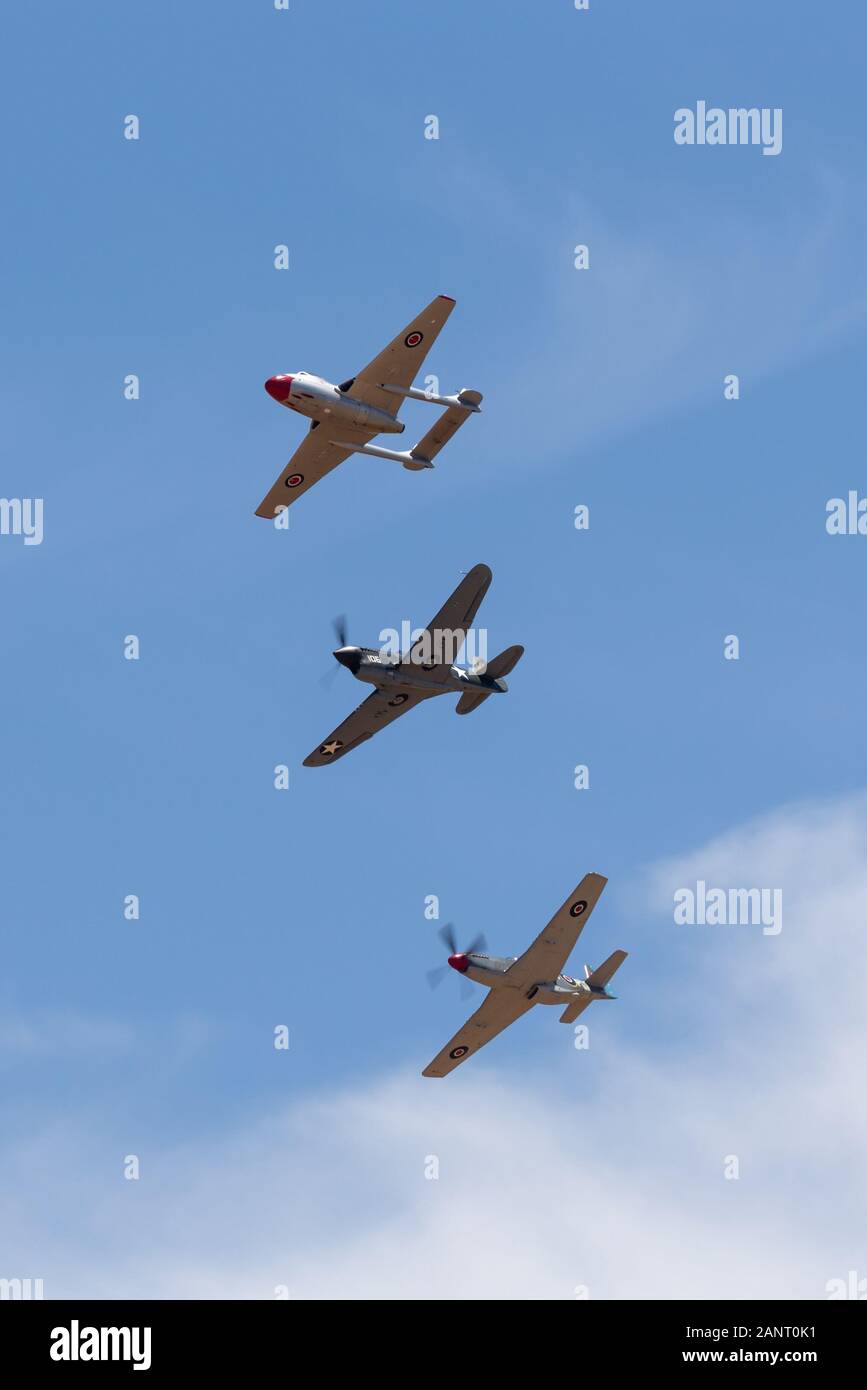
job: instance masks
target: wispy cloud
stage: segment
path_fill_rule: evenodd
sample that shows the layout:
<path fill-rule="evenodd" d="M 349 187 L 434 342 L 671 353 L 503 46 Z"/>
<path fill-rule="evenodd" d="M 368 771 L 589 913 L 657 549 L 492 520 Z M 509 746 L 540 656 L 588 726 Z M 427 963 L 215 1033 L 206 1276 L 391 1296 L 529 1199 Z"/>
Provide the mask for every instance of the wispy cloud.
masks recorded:
<path fill-rule="evenodd" d="M 504 172 L 456 163 L 448 173 L 463 195 L 450 205 L 455 219 L 489 223 L 498 229 L 497 256 L 485 273 L 493 281 L 509 261 L 521 271 L 509 280 L 514 335 L 506 327 L 492 343 L 481 324 L 489 406 L 485 443 L 526 464 L 526 452 L 570 455 L 606 437 L 630 431 L 652 417 L 699 400 L 722 399 L 724 374 L 736 373 L 747 391 L 761 378 L 819 352 L 867 317 L 867 281 L 861 247 L 867 208 L 864 188 L 830 169 L 814 166 L 762 198 L 732 201 L 730 190 L 691 184 L 685 172 L 668 199 L 638 188 L 628 222 L 584 193 L 564 194 L 562 182 L 537 181 L 538 200 L 531 205 Z M 589 246 L 590 269 L 573 269 L 573 247 Z"/>
<path fill-rule="evenodd" d="M 140 1181 L 123 1180 L 120 1154 L 108 1152 L 98 1126 L 64 1115 L 3 1155 L 4 1277 L 43 1277 L 47 1296 L 270 1297 L 283 1284 L 294 1298 L 573 1298 L 585 1285 L 591 1297 L 824 1297 L 826 1282 L 854 1268 L 867 1275 L 867 1105 L 861 1080 L 867 1059 L 862 1016 L 867 963 L 867 802 L 857 799 L 784 811 L 747 825 L 651 872 L 643 902 L 665 905 L 670 887 L 699 875 L 722 884 L 771 880 L 784 888 L 787 919 L 779 937 L 743 938 L 750 928 L 674 927 L 671 934 L 692 932 L 689 994 L 701 1001 L 703 1036 L 689 1036 L 678 1007 L 685 986 L 667 985 L 661 959 L 658 1000 L 667 1017 L 662 1040 L 651 1046 L 636 1026 L 628 1043 L 615 1048 L 601 1020 L 592 1024 L 590 1051 L 559 1058 L 545 1078 L 499 1074 L 494 1051 L 441 1084 L 401 1074 L 294 1104 L 239 1133 L 142 1155 Z M 741 1175 L 726 1180 L 724 1163 L 734 1155 Z M 438 1160 L 439 1178 L 425 1178 L 426 1160 Z"/>

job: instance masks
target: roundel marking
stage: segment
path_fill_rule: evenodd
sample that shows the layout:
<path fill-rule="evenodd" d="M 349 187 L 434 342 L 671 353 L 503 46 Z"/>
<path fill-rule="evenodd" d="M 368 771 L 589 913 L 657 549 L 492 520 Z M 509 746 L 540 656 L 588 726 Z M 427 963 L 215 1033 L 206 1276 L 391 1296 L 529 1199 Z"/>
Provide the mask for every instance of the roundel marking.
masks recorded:
<path fill-rule="evenodd" d="M 423 334 L 417 330 L 408 334 L 404 340 L 405 344 L 408 348 L 413 348 L 418 346 L 423 340 Z"/>
<path fill-rule="evenodd" d="M 294 473 L 288 476 L 284 484 L 288 487 L 294 488 L 300 485 L 304 480 L 304 475 L 300 473 Z"/>
<path fill-rule="evenodd" d="M 586 900 L 579 900 L 570 906 L 570 915 L 573 917 L 577 917 L 583 914 L 587 908 L 587 904 Z"/>
<path fill-rule="evenodd" d="M 467 1045 L 461 1045 L 451 1050 L 449 1056 L 451 1060 L 458 1060 L 464 1057 L 468 1053 L 469 1049 Z"/>
<path fill-rule="evenodd" d="M 388 702 L 391 707 L 399 706 L 405 703 L 409 697 L 405 694 L 398 694 Z"/>

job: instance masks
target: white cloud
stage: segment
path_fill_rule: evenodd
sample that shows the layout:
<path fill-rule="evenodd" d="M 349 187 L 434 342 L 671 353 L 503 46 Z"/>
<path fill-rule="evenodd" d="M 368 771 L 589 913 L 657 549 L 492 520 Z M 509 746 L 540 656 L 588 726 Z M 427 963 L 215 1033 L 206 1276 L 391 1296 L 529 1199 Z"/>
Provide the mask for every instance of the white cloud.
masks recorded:
<path fill-rule="evenodd" d="M 732 372 L 740 376 L 742 392 L 749 393 L 763 377 L 818 354 L 863 322 L 867 310 L 867 287 L 858 233 L 865 217 L 864 188 L 830 169 L 813 167 L 769 196 L 757 196 L 747 212 L 732 206 L 730 189 L 712 191 L 694 183 L 685 168 L 662 204 L 645 192 L 626 223 L 579 193 L 564 199 L 562 182 L 538 182 L 538 205 L 517 198 L 511 178 L 460 160 L 449 169 L 450 188 L 461 187 L 461 199 L 450 205 L 454 217 L 465 223 L 495 222 L 517 271 L 509 287 L 521 341 L 504 332 L 485 344 L 488 405 L 485 427 L 486 446 L 525 468 L 528 435 L 534 454 L 561 456 L 596 447 L 600 439 L 632 430 L 679 405 L 712 400 L 723 410 L 723 377 Z M 590 245 L 591 269 L 573 269 L 573 245 Z M 544 402 L 545 409 L 527 412 L 527 400 Z M 429 196 L 440 207 L 444 199 L 433 189 Z M 485 274 L 503 275 L 500 262 Z"/>
<path fill-rule="evenodd" d="M 591 1052 L 565 1048 L 552 1010 L 550 1030 L 530 1033 L 534 1057 L 545 1047 L 545 1072 L 501 1075 L 495 1047 L 443 1083 L 403 1074 L 290 1106 L 241 1134 L 144 1155 L 141 1182 L 125 1183 L 95 1133 L 58 1121 L 44 1134 L 3 1155 L 4 1277 L 42 1277 L 49 1296 L 268 1297 L 283 1283 L 295 1298 L 569 1298 L 584 1284 L 592 1297 L 823 1297 L 827 1281 L 854 1268 L 867 1276 L 867 1117 L 863 1004 L 867 964 L 867 802 L 860 798 L 769 815 L 651 873 L 646 892 L 665 912 L 665 922 L 633 947 L 634 977 L 653 981 L 658 1022 L 648 1031 L 623 982 L 619 1046 L 608 1015 L 593 1020 Z M 763 937 L 759 928 L 674 927 L 668 890 L 699 876 L 719 884 L 774 883 L 784 887 L 785 925 L 780 937 Z M 722 1164 L 729 1153 L 739 1156 L 740 1179 L 725 1181 Z M 680 1007 L 685 992 L 700 1005 L 700 1027 Z M 439 1180 L 424 1179 L 425 1156 L 439 1157 Z M 687 967 L 668 968 L 675 951 L 687 949 Z"/>

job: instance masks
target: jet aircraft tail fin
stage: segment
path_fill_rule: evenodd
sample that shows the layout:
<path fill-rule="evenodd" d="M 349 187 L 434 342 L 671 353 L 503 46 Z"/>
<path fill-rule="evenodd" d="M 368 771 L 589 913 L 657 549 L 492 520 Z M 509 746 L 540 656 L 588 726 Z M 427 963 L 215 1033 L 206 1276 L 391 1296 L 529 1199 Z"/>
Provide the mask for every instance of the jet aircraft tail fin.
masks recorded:
<path fill-rule="evenodd" d="M 405 460 L 403 466 L 410 470 L 417 470 L 429 467 L 432 460 L 470 416 L 478 411 L 482 396 L 480 392 L 465 388 L 458 394 L 456 403 L 448 407 L 424 436 L 409 452 L 409 458 Z"/>

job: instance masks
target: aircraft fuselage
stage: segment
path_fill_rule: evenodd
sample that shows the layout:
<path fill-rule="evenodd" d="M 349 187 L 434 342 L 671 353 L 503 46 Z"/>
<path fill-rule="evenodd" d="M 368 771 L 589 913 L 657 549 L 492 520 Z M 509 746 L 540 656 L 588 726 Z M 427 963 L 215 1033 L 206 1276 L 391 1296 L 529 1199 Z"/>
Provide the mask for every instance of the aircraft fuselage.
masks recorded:
<path fill-rule="evenodd" d="M 509 687 L 504 679 L 491 677 L 451 664 L 424 664 L 413 661 L 400 664 L 387 655 L 371 649 L 345 647 L 334 652 L 334 656 L 360 680 L 367 682 L 388 693 L 424 689 L 432 694 L 450 692 L 461 694 L 471 689 L 493 693 L 505 693 Z M 449 638 L 449 633 L 442 633 L 444 641 Z"/>
<path fill-rule="evenodd" d="M 561 1006 L 573 999 L 588 996 L 592 998 L 611 998 L 603 988 L 595 987 L 561 973 L 552 981 L 529 982 L 516 976 L 509 978 L 511 968 L 519 958 L 498 958 L 476 953 L 449 957 L 449 964 L 467 978 L 487 987 L 512 988 L 518 990 L 535 1003 Z"/>
<path fill-rule="evenodd" d="M 354 398 L 349 393 L 350 382 L 343 388 L 315 375 L 303 372 L 273 376 L 266 381 L 265 390 L 281 405 L 298 412 L 316 422 L 336 421 L 372 432 L 398 434 L 404 431 L 405 425 L 391 414 Z"/>

